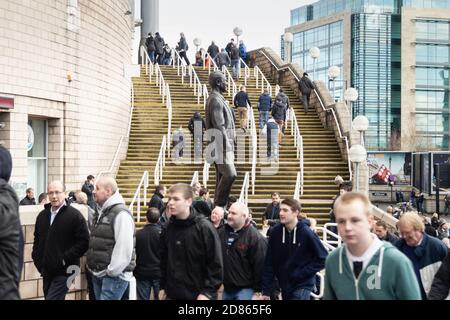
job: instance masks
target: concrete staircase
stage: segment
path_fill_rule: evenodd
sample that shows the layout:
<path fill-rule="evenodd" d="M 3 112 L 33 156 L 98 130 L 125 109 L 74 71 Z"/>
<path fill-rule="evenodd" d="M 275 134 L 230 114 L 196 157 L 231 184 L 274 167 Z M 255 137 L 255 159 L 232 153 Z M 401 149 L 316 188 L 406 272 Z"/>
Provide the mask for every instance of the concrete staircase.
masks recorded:
<path fill-rule="evenodd" d="M 339 174 L 345 179 L 349 179 L 347 164 L 341 158 L 336 140 L 333 133 L 324 129 L 317 114 L 311 111 L 306 115 L 299 100 L 290 89 L 285 88 L 285 92 L 289 97 L 291 105 L 294 109 L 304 141 L 304 192 L 301 199 L 304 214 L 317 219 L 320 226 L 328 220 L 328 212 L 331 206 L 332 198 L 338 191 L 334 183 L 335 176 Z M 133 78 L 135 93 L 135 108 L 133 114 L 127 158 L 121 162 L 117 177 L 118 183 L 122 194 L 129 204 L 145 169 L 150 173 L 148 196 L 149 200 L 153 192 L 153 175 L 163 135 L 167 133 L 167 125 L 168 119 L 166 105 L 162 103 L 158 88 L 145 77 L 145 69 L 141 68 L 141 77 Z M 271 192 L 280 192 L 282 198 L 293 197 L 299 165 L 289 122 L 280 150 L 279 167 L 269 175 L 265 174 L 270 165 L 259 158 L 259 154 L 265 150 L 258 150 L 255 193 L 251 195 L 251 186 L 249 190 L 249 207 L 253 210 L 254 218 L 258 223 L 262 223 L 262 214 L 270 199 Z M 186 133 L 189 120 L 195 111 L 200 111 L 204 117 L 203 97 L 199 105 L 192 89 L 189 85 L 189 77 L 185 77 L 185 83 L 181 84 L 181 77 L 177 74 L 177 70 L 169 66 L 160 66 L 165 80 L 169 84 L 171 93 L 173 110 L 172 131 L 182 126 Z M 164 168 L 162 183 L 169 186 L 178 182 L 190 183 L 194 172 L 199 170 L 199 180 L 202 181 L 203 163 L 189 163 L 177 164 L 168 159 Z M 231 195 L 238 197 L 243 183 L 245 172 L 251 172 L 251 159 L 249 150 L 251 138 L 247 129 L 245 161 L 236 162 L 238 177 L 234 183 Z M 256 87 L 256 79 L 252 76 L 247 82 L 247 92 L 254 108 L 254 115 L 259 132 L 259 114 L 257 110 L 257 102 L 262 89 Z M 202 84 L 208 84 L 208 71 L 200 67 L 194 67 Z M 211 166 L 207 188 L 214 197 L 215 170 Z M 244 82 L 242 77 L 236 84 L 240 86 Z M 225 94 L 231 104 L 233 98 Z M 239 119 L 236 119 L 236 128 L 239 128 Z M 262 144 L 259 138 L 258 147 Z M 312 104 L 318 102 L 313 100 Z"/>

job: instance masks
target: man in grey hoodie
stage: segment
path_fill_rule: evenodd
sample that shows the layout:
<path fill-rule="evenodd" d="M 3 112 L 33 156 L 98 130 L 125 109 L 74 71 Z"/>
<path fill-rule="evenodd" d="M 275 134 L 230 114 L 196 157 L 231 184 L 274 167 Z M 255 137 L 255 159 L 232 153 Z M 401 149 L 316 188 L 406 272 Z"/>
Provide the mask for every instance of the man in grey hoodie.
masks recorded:
<path fill-rule="evenodd" d="M 96 201 L 99 206 L 95 213 L 87 255 L 87 264 L 88 268 L 93 274 L 93 282 L 96 299 L 101 300 L 120 300 L 125 292 L 133 275 L 132 272 L 136 264 L 135 253 L 135 231 L 134 220 L 123 199 L 119 192 L 116 181 L 111 177 L 100 177 L 95 187 L 95 195 Z"/>

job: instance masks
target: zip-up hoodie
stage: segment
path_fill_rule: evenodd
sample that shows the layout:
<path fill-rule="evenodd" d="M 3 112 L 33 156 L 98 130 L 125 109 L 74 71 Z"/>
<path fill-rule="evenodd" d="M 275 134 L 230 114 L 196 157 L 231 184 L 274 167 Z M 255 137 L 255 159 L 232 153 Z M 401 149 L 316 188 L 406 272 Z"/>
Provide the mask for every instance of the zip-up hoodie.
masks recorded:
<path fill-rule="evenodd" d="M 342 246 L 331 252 L 326 261 L 324 300 L 421 300 L 420 289 L 410 260 L 388 242 L 383 241 L 383 244 L 372 257 L 367 265 L 362 270 L 357 279 L 356 278 L 347 258 L 345 246 Z"/>
<path fill-rule="evenodd" d="M 327 251 L 316 234 L 310 229 L 308 220 L 300 220 L 290 234 L 282 223 L 274 226 L 270 236 L 265 262 L 262 280 L 262 290 L 263 294 L 268 296 L 272 295 L 274 278 L 276 276 L 278 280 L 284 296 L 289 296 L 294 290 L 302 288 L 312 290 L 315 285 L 315 277 L 316 273 L 324 268 L 325 260 L 327 256 Z"/>

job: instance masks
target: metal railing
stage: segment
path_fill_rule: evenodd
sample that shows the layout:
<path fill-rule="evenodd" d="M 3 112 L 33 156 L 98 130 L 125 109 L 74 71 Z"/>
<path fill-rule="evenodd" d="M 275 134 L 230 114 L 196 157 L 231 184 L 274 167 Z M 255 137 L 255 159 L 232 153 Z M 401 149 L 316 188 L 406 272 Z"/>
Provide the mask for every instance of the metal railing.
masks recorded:
<path fill-rule="evenodd" d="M 317 300 L 322 298 L 324 294 L 324 286 L 325 288 L 324 276 L 321 272 L 317 272 L 316 275 L 319 276 L 319 280 L 320 284 L 319 283 L 320 290 L 318 294 L 312 293 L 311 292 L 311 297 L 312 297 Z"/>
<path fill-rule="evenodd" d="M 237 93 L 237 87 L 235 82 L 232 76 L 226 66 L 223 66 L 222 68 L 222 72 L 224 73 L 226 80 L 228 88 L 228 96 L 232 96 L 233 100 L 234 98 L 234 97 Z"/>
<path fill-rule="evenodd" d="M 342 246 L 342 238 L 337 234 L 328 229 L 331 227 L 337 227 L 337 223 L 327 223 L 321 228 L 319 228 L 323 231 L 322 234 L 322 238 L 323 236 L 322 242 L 327 244 L 326 246 L 328 250 L 332 247 L 331 251 L 338 247 Z M 330 241 L 329 237 L 330 238 L 332 239 Z"/>
<path fill-rule="evenodd" d="M 146 46 L 141 46 L 140 49 L 141 60 L 145 67 L 146 73 L 146 74 L 149 78 L 150 83 L 151 82 L 153 74 L 154 74 L 154 65 L 151 61 L 149 57 L 148 53 L 145 47 Z"/>
<path fill-rule="evenodd" d="M 167 147 L 168 157 L 170 157 L 170 152 L 171 132 L 173 115 L 173 109 L 172 105 L 171 94 L 169 84 L 166 84 L 167 89 L 166 90 L 167 94 L 167 98 L 166 102 L 167 104 L 168 118 L 168 122 L 167 141 Z"/>
<path fill-rule="evenodd" d="M 144 171 L 144 172 L 141 179 L 139 184 L 136 190 L 133 198 L 129 206 L 129 209 L 131 213 L 131 215 L 133 215 L 134 207 L 135 202 L 137 205 L 137 218 L 136 222 L 140 223 L 140 219 L 141 197 L 141 191 L 143 191 L 144 205 L 145 206 L 147 202 L 148 177 L 149 177 L 148 171 Z"/>
<path fill-rule="evenodd" d="M 253 108 L 248 105 L 247 106 L 248 117 L 250 124 L 251 139 L 252 155 L 252 166 L 251 175 L 252 195 L 256 194 L 255 193 L 256 173 L 257 151 L 257 144 L 258 136 L 256 127 L 256 123 L 254 115 Z"/>
<path fill-rule="evenodd" d="M 270 57 L 267 55 L 266 55 L 264 51 L 260 50 L 259 52 L 264 55 L 267 60 L 278 70 L 276 71 L 286 70 L 286 69 L 290 71 L 291 73 L 297 81 L 298 83 L 300 80 L 289 66 L 285 66 L 281 68 L 277 67 Z"/>
<path fill-rule="evenodd" d="M 349 180 L 352 181 L 352 169 L 350 159 L 348 155 L 349 153 L 349 143 L 347 137 L 343 135 L 336 115 L 334 109 L 326 109 L 321 98 L 316 89 L 314 89 L 314 92 L 316 96 L 323 111 L 327 113 L 327 112 L 331 112 L 333 118 L 337 129 L 338 130 L 339 138 L 344 142 L 346 146 L 349 175 Z"/>
<path fill-rule="evenodd" d="M 206 84 L 203 84 L 203 97 L 204 105 L 204 109 L 206 109 L 207 99 L 208 101 L 209 95 L 208 90 Z"/>
<path fill-rule="evenodd" d="M 197 96 L 197 103 L 200 104 L 200 99 L 202 95 L 202 90 L 203 88 L 199 78 L 193 66 L 191 65 L 189 65 L 189 79 L 190 87 L 192 87 L 193 85 L 194 95 Z"/>
<path fill-rule="evenodd" d="M 197 171 L 195 171 L 193 175 L 193 177 L 191 181 L 190 186 L 193 187 L 194 185 L 195 184 L 199 182 L 199 172 Z"/>
<path fill-rule="evenodd" d="M 167 135 L 164 135 L 162 141 L 158 158 L 155 168 L 154 173 L 154 185 L 157 186 L 162 179 L 163 177 L 163 169 L 165 165 L 165 155 L 167 143 L 166 138 L 167 140 Z"/>
<path fill-rule="evenodd" d="M 256 79 L 256 89 L 261 88 L 261 93 L 265 90 L 263 89 L 267 89 L 270 95 L 272 96 L 272 87 L 270 83 L 264 75 L 258 66 L 255 66 L 254 69 L 254 75 Z"/>
<path fill-rule="evenodd" d="M 208 74 L 212 73 L 211 72 L 211 64 L 213 67 L 213 71 L 215 71 L 219 70 L 219 69 L 213 57 L 210 56 L 209 53 L 205 52 L 207 53 L 203 56 L 203 69 L 207 68 L 206 67 L 206 61 L 207 57 L 209 59 L 208 68 Z"/>
<path fill-rule="evenodd" d="M 244 67 L 244 83 L 246 87 L 247 85 L 247 79 L 251 77 L 251 71 L 247 64 L 245 62 L 242 58 L 240 58 L 240 62 Z M 239 78 L 241 78 L 241 72 L 242 68 L 240 66 L 239 71 Z"/>
<path fill-rule="evenodd" d="M 295 112 L 291 107 L 290 113 L 291 127 L 291 135 L 294 135 L 294 145 L 297 150 L 296 155 L 297 153 L 297 159 L 299 159 L 299 163 L 300 171 L 297 178 L 296 187 L 297 194 L 294 194 L 294 198 L 299 199 L 299 196 L 303 195 L 304 181 L 304 155 L 303 138 L 301 134 Z"/>
<path fill-rule="evenodd" d="M 209 179 L 209 170 L 211 165 L 206 161 L 205 161 L 203 169 L 203 185 L 206 189 Z"/>
<path fill-rule="evenodd" d="M 182 59 L 181 58 L 178 51 L 174 50 L 173 50 L 172 54 L 173 54 L 172 60 L 172 64 L 173 68 L 177 67 L 177 75 L 179 76 L 181 75 L 182 80 L 182 84 L 184 84 L 184 78 L 187 74 L 186 66 L 186 62 Z M 181 74 L 180 72 L 181 70 Z"/>
<path fill-rule="evenodd" d="M 240 196 L 239 198 L 239 202 L 244 203 L 246 206 L 248 203 L 248 192 L 250 180 L 250 175 L 248 171 L 247 173 L 246 171 L 245 176 L 241 190 Z"/>

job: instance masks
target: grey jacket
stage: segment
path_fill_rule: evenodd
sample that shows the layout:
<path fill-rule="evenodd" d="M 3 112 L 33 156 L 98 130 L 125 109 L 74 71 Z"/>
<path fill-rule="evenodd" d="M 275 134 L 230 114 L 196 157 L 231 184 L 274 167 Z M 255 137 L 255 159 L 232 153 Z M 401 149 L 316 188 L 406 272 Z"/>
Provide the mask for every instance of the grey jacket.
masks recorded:
<path fill-rule="evenodd" d="M 212 156 L 213 162 L 220 164 L 230 163 L 229 157 L 233 155 L 234 150 L 235 130 L 235 115 L 228 103 L 220 92 L 216 90 L 213 90 L 208 99 L 205 112 L 206 118 L 206 140 L 209 141 L 213 140 L 212 146 L 215 151 Z M 220 133 L 223 139 L 221 142 L 215 138 Z M 215 130 L 208 130 L 210 129 L 217 129 Z"/>

